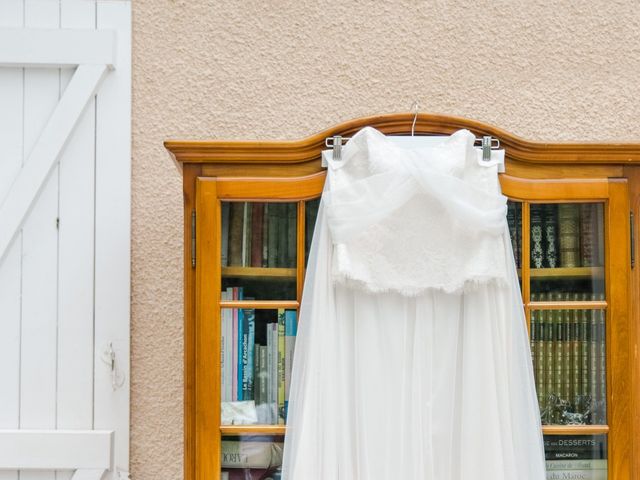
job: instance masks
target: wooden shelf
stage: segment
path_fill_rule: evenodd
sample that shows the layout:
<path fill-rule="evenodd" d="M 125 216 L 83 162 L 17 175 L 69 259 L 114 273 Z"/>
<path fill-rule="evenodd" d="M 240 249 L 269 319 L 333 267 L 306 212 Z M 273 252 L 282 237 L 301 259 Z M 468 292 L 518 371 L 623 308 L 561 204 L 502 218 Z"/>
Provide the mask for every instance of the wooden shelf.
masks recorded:
<path fill-rule="evenodd" d="M 533 279 L 551 279 L 558 278 L 556 279 L 589 278 L 604 278 L 604 267 L 568 267 L 566 268 L 530 268 L 530 277 Z"/>
<path fill-rule="evenodd" d="M 230 436 L 257 435 L 285 435 L 286 429 L 286 425 L 232 425 L 224 426 L 220 426 L 221 435 Z"/>
<path fill-rule="evenodd" d="M 543 434 L 566 435 L 592 435 L 605 434 L 609 432 L 609 425 L 542 425 Z"/>
<path fill-rule="evenodd" d="M 222 267 L 222 277 L 237 277 L 267 280 L 271 279 L 276 280 L 296 280 L 296 268 L 274 268 L 252 267 L 247 267 L 233 266 L 231 267 Z"/>

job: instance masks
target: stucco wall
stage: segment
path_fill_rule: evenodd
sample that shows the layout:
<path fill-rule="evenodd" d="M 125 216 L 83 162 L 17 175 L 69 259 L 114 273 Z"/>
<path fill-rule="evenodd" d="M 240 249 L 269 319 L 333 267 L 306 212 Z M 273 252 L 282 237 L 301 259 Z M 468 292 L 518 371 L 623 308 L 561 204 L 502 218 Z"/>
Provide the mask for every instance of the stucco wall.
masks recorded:
<path fill-rule="evenodd" d="M 388 2 L 333 2 L 306 0 L 259 2 L 235 2 L 192 0 L 134 0 L 133 5 L 133 246 L 131 463 L 134 480 L 182 479 L 182 212 L 181 177 L 161 144 L 166 138 L 293 139 L 304 137 L 341 121 L 370 114 L 407 111 L 416 98 L 424 111 L 452 114 L 489 122 L 526 138 L 550 140 L 639 140 L 640 14 L 634 1 L 549 2 L 540 0 L 532 1 L 419 2 L 415 0 Z"/>

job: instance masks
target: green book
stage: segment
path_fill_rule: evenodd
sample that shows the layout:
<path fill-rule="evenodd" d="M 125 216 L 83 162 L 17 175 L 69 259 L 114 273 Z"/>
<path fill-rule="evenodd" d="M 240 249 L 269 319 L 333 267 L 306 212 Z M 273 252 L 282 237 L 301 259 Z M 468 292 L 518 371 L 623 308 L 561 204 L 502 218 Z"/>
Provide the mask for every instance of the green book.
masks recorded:
<path fill-rule="evenodd" d="M 576 204 L 558 204 L 558 219 L 560 263 L 559 267 L 576 267 L 580 266 L 580 249 L 579 226 L 579 206 Z"/>
<path fill-rule="evenodd" d="M 544 354 L 545 372 L 545 407 L 551 412 L 551 396 L 554 392 L 555 388 L 554 379 L 555 375 L 554 364 L 554 331 L 553 310 L 544 310 L 543 314 L 545 318 L 545 350 Z M 553 423 L 553 418 L 547 418 L 548 423 Z"/>
<path fill-rule="evenodd" d="M 559 397 L 563 398 L 564 374 L 564 356 L 563 333 L 563 328 L 564 310 L 552 310 L 554 329 L 554 376 L 553 381 L 554 385 L 553 389 L 553 393 Z M 554 417 L 554 423 L 560 423 L 560 412 L 556 410 Z M 557 293 L 555 297 L 556 301 L 562 301 L 562 294 Z"/>
<path fill-rule="evenodd" d="M 605 319 L 606 315 L 604 310 L 600 309 L 595 311 L 597 317 L 598 333 L 597 339 L 598 347 L 598 399 L 601 406 L 598 412 L 598 422 L 601 424 L 607 424 L 606 415 L 607 380 L 606 369 L 606 328 Z M 604 301 L 604 294 L 599 294 L 598 300 Z"/>
<path fill-rule="evenodd" d="M 561 398 L 566 401 L 571 401 L 573 398 L 573 380 L 572 376 L 573 372 L 572 365 L 572 346 L 570 336 L 572 318 L 574 310 L 568 309 L 562 309 L 561 337 L 563 362 L 561 385 L 562 385 L 561 394 Z M 568 293 L 564 295 L 564 301 L 570 301 L 572 296 Z"/>
<path fill-rule="evenodd" d="M 531 313 L 536 315 L 536 324 L 538 332 L 536 336 L 537 340 L 537 345 L 535 353 L 535 364 L 536 385 L 539 407 L 542 412 L 545 406 L 546 389 L 545 376 L 545 351 L 547 342 L 545 337 L 547 328 L 546 321 L 546 310 L 538 310 Z M 539 301 L 546 301 L 546 294 L 540 294 L 538 297 Z"/>
<path fill-rule="evenodd" d="M 589 316 L 589 394 L 591 398 L 592 406 L 592 423 L 598 423 L 598 417 L 597 406 L 598 404 L 598 375 L 597 373 L 599 361 L 599 348 L 597 340 L 598 320 L 595 310 L 589 310 L 588 314 Z M 595 296 L 593 296 L 591 300 L 595 300 Z"/>
<path fill-rule="evenodd" d="M 580 350 L 580 365 L 579 369 L 580 373 L 580 392 L 583 397 L 587 398 L 589 394 L 589 352 L 590 348 L 589 337 L 589 330 L 590 328 L 588 311 L 583 309 L 584 310 L 579 310 L 579 333 L 578 331 Z M 582 297 L 583 301 L 587 299 L 587 295 L 585 293 Z"/>
<path fill-rule="evenodd" d="M 579 397 L 582 393 L 581 388 L 581 376 L 580 371 L 581 359 L 581 355 L 579 333 L 579 328 L 580 310 L 571 310 L 570 327 L 571 361 L 571 374 L 572 382 L 571 401 L 575 412 L 579 403 Z M 579 300 L 579 294 L 573 294 L 572 298 L 574 302 Z"/>

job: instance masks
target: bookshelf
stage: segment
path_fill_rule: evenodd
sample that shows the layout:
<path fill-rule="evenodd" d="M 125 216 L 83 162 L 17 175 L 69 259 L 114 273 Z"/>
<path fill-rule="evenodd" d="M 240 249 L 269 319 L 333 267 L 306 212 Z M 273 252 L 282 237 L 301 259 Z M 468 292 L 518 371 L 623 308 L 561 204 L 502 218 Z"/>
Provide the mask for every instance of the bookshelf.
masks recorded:
<path fill-rule="evenodd" d="M 640 336 L 637 327 L 640 311 L 640 280 L 630 261 L 631 239 L 630 209 L 637 217 L 640 198 L 640 145 L 530 143 L 489 125 L 454 117 L 419 114 L 415 134 L 449 134 L 461 128 L 498 137 L 506 151 L 506 171 L 500 179 L 504 194 L 510 198 L 508 219 L 521 285 L 541 410 L 549 470 L 563 474 L 583 470 L 586 478 L 630 479 L 639 474 L 640 416 L 637 392 L 640 386 L 640 369 L 632 354 Z M 185 480 L 234 478 L 230 451 L 247 456 L 249 451 L 262 452 L 255 461 L 276 460 L 287 428 L 280 417 L 282 395 L 278 368 L 265 383 L 273 386 L 275 398 L 266 400 L 254 391 L 239 388 L 244 378 L 229 370 L 228 345 L 238 345 L 228 326 L 240 324 L 239 318 L 254 318 L 244 325 L 253 332 L 254 358 L 271 345 L 273 357 L 277 356 L 280 337 L 276 327 L 281 313 L 298 314 L 315 215 L 326 176 L 319 163 L 325 137 L 337 134 L 349 136 L 367 124 L 389 134 L 406 134 L 411 130 L 413 114 L 393 114 L 353 120 L 303 140 L 287 142 L 169 141 L 164 143 L 183 172 L 185 219 L 185 358 Z M 228 410 L 247 395 L 257 406 L 275 404 L 274 415 L 264 413 L 257 424 L 252 410 Z M 575 463 L 561 463 L 567 454 L 576 456 Z M 256 379 L 261 374 L 259 357 L 253 371 Z M 246 372 L 249 360 L 236 368 Z M 228 386 L 235 381 L 236 394 Z"/>

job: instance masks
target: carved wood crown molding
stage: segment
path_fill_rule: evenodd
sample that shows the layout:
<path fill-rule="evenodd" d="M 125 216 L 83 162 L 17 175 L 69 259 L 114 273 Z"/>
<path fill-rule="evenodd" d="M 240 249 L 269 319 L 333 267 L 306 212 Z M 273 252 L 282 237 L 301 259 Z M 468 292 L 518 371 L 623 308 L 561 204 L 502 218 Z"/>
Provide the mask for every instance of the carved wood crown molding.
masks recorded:
<path fill-rule="evenodd" d="M 325 149 L 325 138 L 335 135 L 350 136 L 365 126 L 371 126 L 386 134 L 410 134 L 415 113 L 397 113 L 359 118 L 345 122 L 301 140 L 289 141 L 230 141 L 226 140 L 196 141 L 168 140 L 163 143 L 179 164 L 188 163 L 202 163 L 295 164 L 320 160 L 320 152 Z M 488 135 L 500 139 L 501 147 L 506 150 L 506 156 L 513 161 L 547 164 L 578 163 L 616 165 L 614 164 L 630 165 L 640 163 L 640 143 L 554 143 L 527 141 L 498 128 L 478 121 L 459 117 L 423 113 L 418 115 L 415 127 L 415 135 L 447 135 L 465 127 L 477 136 Z"/>

